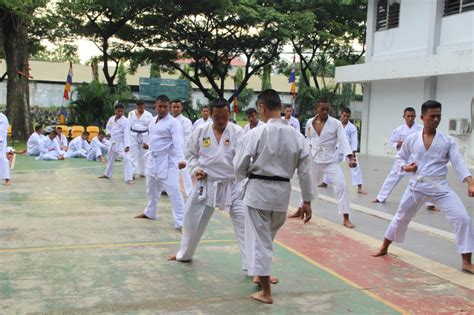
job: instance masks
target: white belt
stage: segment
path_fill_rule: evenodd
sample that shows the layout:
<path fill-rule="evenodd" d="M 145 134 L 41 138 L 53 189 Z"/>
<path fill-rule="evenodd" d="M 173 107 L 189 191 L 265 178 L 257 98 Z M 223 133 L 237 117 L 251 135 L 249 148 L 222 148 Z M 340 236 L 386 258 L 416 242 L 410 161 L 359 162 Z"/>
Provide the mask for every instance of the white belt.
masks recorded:
<path fill-rule="evenodd" d="M 219 209 L 229 212 L 232 204 L 232 183 L 234 179 L 217 180 L 213 179 L 199 180 L 199 184 L 200 182 L 199 189 L 200 189 L 198 198 L 201 202 L 207 199 L 206 182 L 210 182 L 213 187 L 213 194 L 212 199 L 210 204 L 213 208 L 217 208 L 217 194 L 219 186 L 223 186 L 223 195 L 224 199 L 222 204 L 220 202 Z"/>
<path fill-rule="evenodd" d="M 429 184 L 438 190 L 441 190 L 443 187 L 437 182 L 435 181 L 443 180 L 447 177 L 443 176 L 430 176 L 416 175 L 411 176 L 415 178 L 415 181 L 412 188 L 412 189 L 414 201 L 416 202 L 415 189 L 418 184 L 422 182 L 424 182 Z"/>

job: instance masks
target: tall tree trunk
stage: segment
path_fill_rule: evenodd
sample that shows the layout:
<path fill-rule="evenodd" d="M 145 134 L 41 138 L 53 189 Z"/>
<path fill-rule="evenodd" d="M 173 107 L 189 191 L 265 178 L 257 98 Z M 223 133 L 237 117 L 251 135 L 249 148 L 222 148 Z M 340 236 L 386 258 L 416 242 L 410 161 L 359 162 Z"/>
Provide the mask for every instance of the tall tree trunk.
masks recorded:
<path fill-rule="evenodd" d="M 13 138 L 26 140 L 31 133 L 30 107 L 29 104 L 29 81 L 28 77 L 29 73 L 28 56 L 29 58 L 28 47 L 28 37 L 27 26 L 21 17 L 12 15 L 8 20 L 4 22 L 2 29 L 2 37 L 7 69 L 8 80 L 7 85 L 7 112 L 10 124 L 12 125 Z M 17 73 L 22 72 L 24 75 Z"/>

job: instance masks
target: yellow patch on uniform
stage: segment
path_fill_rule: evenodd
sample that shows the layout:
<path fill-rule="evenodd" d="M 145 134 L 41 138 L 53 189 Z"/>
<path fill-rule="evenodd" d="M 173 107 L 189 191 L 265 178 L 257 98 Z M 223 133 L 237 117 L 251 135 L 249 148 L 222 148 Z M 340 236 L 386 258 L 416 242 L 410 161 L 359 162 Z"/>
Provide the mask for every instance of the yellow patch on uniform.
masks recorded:
<path fill-rule="evenodd" d="M 203 146 L 205 147 L 209 147 L 211 143 L 211 141 L 210 137 L 204 137 L 203 140 Z"/>

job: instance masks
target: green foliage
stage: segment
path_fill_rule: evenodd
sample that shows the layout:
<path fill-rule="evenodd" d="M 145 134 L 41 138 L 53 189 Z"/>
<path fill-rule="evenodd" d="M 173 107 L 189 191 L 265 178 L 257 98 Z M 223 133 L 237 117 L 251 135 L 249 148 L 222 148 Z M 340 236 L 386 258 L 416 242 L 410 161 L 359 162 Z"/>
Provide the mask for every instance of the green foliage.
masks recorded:
<path fill-rule="evenodd" d="M 261 90 L 263 91 L 267 89 L 271 89 L 272 88 L 271 81 L 271 66 L 270 64 L 263 67 L 262 79 L 262 83 Z"/>
<path fill-rule="evenodd" d="M 150 78 L 161 78 L 161 72 L 160 68 L 158 64 L 154 62 L 151 62 L 150 67 Z"/>
<path fill-rule="evenodd" d="M 68 122 L 84 126 L 91 125 L 96 125 L 104 128 L 108 119 L 113 113 L 114 104 L 117 99 L 117 96 L 112 94 L 107 86 L 95 80 L 88 84 L 85 83 L 81 85 L 73 92 L 76 96 L 76 100 L 71 103 L 71 114 L 69 117 L 73 120 Z"/>
<path fill-rule="evenodd" d="M 127 100 L 132 98 L 131 88 L 127 85 L 126 76 L 127 78 L 127 72 L 123 61 L 122 60 L 119 64 L 118 73 L 118 78 L 117 82 L 116 91 L 115 91 L 120 101 L 121 100 Z"/>
<path fill-rule="evenodd" d="M 71 62 L 77 64 L 81 62 L 77 53 L 77 46 L 72 44 L 62 44 L 51 50 L 47 49 L 40 51 L 32 55 L 31 59 L 38 61 L 61 62 Z"/>
<path fill-rule="evenodd" d="M 253 89 L 247 88 L 243 88 L 240 93 L 238 98 L 239 100 L 238 104 L 239 110 L 239 111 L 248 106 L 253 97 L 254 93 Z M 236 72 L 235 77 L 236 75 L 236 82 L 238 86 L 240 86 L 243 80 L 243 72 L 242 68 L 239 67 Z"/>

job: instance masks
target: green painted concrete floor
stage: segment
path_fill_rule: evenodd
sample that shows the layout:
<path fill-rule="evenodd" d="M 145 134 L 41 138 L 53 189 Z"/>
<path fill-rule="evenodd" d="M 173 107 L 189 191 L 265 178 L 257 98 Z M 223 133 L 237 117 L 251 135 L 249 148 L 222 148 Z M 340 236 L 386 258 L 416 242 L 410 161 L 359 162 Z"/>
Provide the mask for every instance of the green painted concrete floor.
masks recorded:
<path fill-rule="evenodd" d="M 217 210 L 191 264 L 167 262 L 166 257 L 177 252 L 181 235 L 173 228 L 170 202 L 166 196 L 161 201 L 158 221 L 141 220 L 132 218 L 142 211 L 146 203 L 145 180 L 140 178 L 132 187 L 123 183 L 121 164 L 116 165 L 114 177 L 111 181 L 96 179 L 104 170 L 105 164 L 83 160 L 49 161 L 35 161 L 32 157 L 18 156 L 11 187 L 0 186 L 0 314 L 29 313 L 71 313 L 78 314 L 117 313 L 238 314 L 268 313 L 283 314 L 312 313 L 341 314 L 389 314 L 397 312 L 387 305 L 292 253 L 279 245 L 275 245 L 273 272 L 282 282 L 273 287 L 275 305 L 266 305 L 253 301 L 248 296 L 258 289 L 241 269 L 239 253 L 229 218 Z"/>

